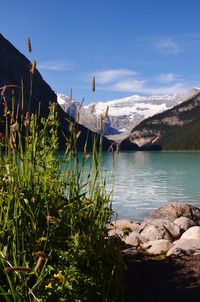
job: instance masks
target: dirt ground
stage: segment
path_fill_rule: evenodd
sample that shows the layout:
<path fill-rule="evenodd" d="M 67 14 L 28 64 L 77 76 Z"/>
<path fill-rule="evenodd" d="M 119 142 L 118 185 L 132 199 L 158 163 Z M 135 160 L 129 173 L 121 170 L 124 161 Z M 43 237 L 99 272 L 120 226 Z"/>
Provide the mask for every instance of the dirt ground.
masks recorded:
<path fill-rule="evenodd" d="M 124 302 L 146 302 L 157 301 L 161 302 L 166 301 L 170 302 L 174 301 L 178 302 L 187 301 L 193 302 L 200 301 L 200 255 L 195 255 L 191 256 L 186 256 L 178 258 L 159 259 L 155 257 L 139 256 L 135 257 L 131 256 L 125 256 L 126 271 L 125 278 L 125 292 L 124 290 L 125 297 Z"/>

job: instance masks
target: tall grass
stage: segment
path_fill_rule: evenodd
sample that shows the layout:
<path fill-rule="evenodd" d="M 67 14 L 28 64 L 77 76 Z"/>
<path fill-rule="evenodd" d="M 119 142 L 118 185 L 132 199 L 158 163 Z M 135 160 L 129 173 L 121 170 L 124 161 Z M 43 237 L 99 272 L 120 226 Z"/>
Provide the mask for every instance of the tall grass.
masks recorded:
<path fill-rule="evenodd" d="M 70 121 L 66 122 L 71 134 L 66 138 L 66 149 L 62 156 L 58 156 L 58 147 L 59 143 L 57 110 L 54 103 L 50 104 L 48 118 L 42 118 L 38 114 L 24 113 L 23 86 L 22 82 L 22 98 L 19 104 L 15 104 L 14 96 L 10 103 L 2 92 L 2 100 L 4 113 L 2 120 L 5 126 L 4 134 L 0 135 L 0 301 L 10 302 L 39 301 L 92 301 L 119 301 L 122 281 L 122 261 L 118 244 L 119 243 L 108 237 L 106 225 L 111 219 L 112 210 L 111 195 L 106 189 L 106 181 L 102 173 L 101 147 L 97 151 L 95 136 L 93 143 L 93 149 L 89 169 L 86 171 L 87 151 L 87 141 L 81 158 L 78 153 L 77 142 L 80 138 L 81 133 L 77 131 L 77 124 Z"/>

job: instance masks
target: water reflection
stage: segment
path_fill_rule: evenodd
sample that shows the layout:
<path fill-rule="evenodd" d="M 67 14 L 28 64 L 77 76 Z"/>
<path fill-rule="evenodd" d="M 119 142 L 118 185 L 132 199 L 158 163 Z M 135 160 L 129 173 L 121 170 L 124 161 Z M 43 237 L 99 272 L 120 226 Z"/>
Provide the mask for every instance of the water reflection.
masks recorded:
<path fill-rule="evenodd" d="M 191 203 L 200 206 L 200 153 L 196 152 L 135 152 L 131 153 L 121 153 L 117 156 L 114 167 L 114 182 L 113 207 L 118 213 L 120 217 L 125 217 L 140 220 L 152 209 L 168 202 L 179 202 L 181 201 Z M 112 155 L 107 153 L 103 155 L 104 163 L 104 168 L 108 177 L 108 183 L 111 187 L 113 171 Z"/>

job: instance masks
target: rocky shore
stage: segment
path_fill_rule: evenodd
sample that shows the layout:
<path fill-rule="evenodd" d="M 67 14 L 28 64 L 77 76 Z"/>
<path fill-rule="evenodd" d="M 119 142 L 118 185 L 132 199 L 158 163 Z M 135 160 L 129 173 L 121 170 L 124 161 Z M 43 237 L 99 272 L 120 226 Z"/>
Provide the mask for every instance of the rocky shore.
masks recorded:
<path fill-rule="evenodd" d="M 133 301 L 187 301 L 192 298 L 200 299 L 200 209 L 191 205 L 182 203 L 174 203 L 165 205 L 151 212 L 142 223 L 129 220 L 118 220 L 113 222 L 108 226 L 109 230 L 109 235 L 117 237 L 122 241 L 124 260 L 126 266 L 125 299 L 126 302 Z"/>

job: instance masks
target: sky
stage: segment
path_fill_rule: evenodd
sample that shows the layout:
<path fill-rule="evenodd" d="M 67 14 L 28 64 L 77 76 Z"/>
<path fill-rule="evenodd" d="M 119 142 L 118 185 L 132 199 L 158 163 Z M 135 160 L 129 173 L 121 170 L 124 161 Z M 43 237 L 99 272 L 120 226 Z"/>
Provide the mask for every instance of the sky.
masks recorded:
<path fill-rule="evenodd" d="M 69 95 L 71 90 L 74 99 L 81 101 L 84 96 L 85 104 L 93 102 L 112 100 L 137 94 L 142 95 L 185 93 L 193 87 L 200 87 L 200 16 L 200 0 L 66 0 L 1 0 L 0 19 L 1 33 L 21 52 L 31 60 L 36 60 L 38 69 L 44 78 L 55 92 Z M 30 36 L 33 51 L 30 55 L 27 50 L 27 40 Z M 93 75 L 96 79 L 96 92 L 92 93 L 91 84 Z"/>

